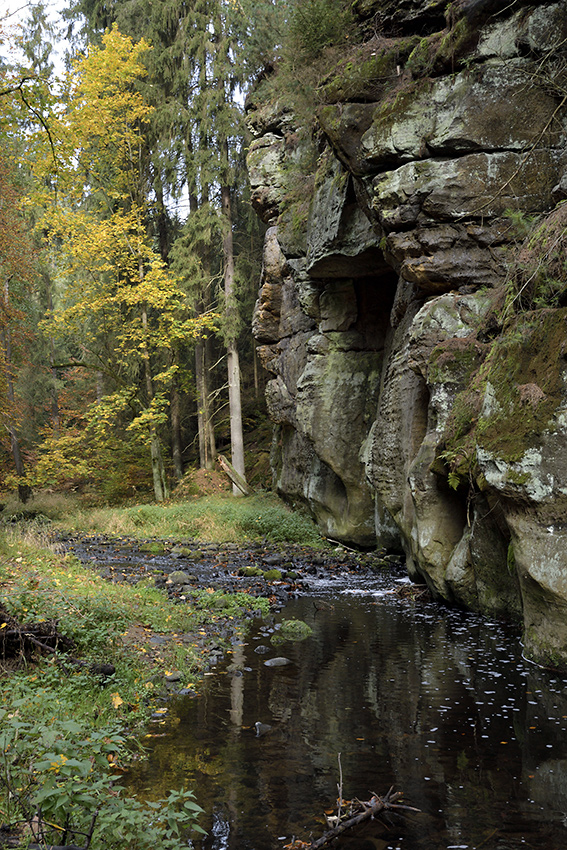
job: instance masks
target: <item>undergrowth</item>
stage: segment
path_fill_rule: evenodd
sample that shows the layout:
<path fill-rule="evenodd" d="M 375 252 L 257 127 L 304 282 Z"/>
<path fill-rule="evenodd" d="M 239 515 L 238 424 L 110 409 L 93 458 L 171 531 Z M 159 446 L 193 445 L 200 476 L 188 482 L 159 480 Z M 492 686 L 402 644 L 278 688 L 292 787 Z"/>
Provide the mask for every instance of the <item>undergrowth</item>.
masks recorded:
<path fill-rule="evenodd" d="M 95 533 L 113 536 L 156 537 L 181 540 L 187 538 L 196 538 L 204 542 L 231 542 L 242 544 L 252 541 L 280 544 L 291 543 L 320 547 L 324 541 L 311 519 L 304 514 L 290 509 L 278 498 L 269 494 L 238 498 L 223 494 L 185 501 L 162 504 L 140 504 L 123 507 L 82 508 L 78 499 L 36 495 L 26 507 L 41 515 L 35 520 L 40 524 L 42 518 L 51 522 L 55 528 L 76 533 Z M 15 505 L 7 504 L 4 510 L 4 517 L 18 509 Z"/>
<path fill-rule="evenodd" d="M 195 803 L 193 794 L 182 789 L 155 803 L 142 803 L 136 799 L 123 796 L 117 782 L 120 778 L 123 763 L 131 757 L 131 738 L 120 722 L 109 722 L 93 727 L 91 719 L 75 717 L 76 691 L 80 690 L 94 697 L 92 684 L 84 673 L 75 673 L 72 678 L 62 680 L 61 671 L 53 663 L 40 665 L 33 677 L 22 673 L 11 676 L 9 689 L 2 687 L 0 711 L 0 812 L 3 822 L 21 835 L 25 841 L 31 839 L 43 846 L 69 844 L 112 850 L 153 850 L 156 846 L 174 849 L 193 831 L 204 832 L 196 820 L 203 810 Z"/>
<path fill-rule="evenodd" d="M 56 621 L 58 633 L 74 642 L 73 656 L 56 654 L 46 659 L 0 658 L 0 821 L 43 846 L 69 844 L 89 847 L 143 850 L 187 846 L 189 833 L 200 829 L 196 821 L 201 811 L 190 791 L 174 791 L 158 803 L 144 803 L 123 796 L 117 783 L 123 767 L 138 753 L 141 732 L 163 694 L 163 679 L 172 670 L 180 671 L 184 687 L 196 687 L 201 674 L 206 650 L 205 625 L 218 643 L 223 625 L 249 613 L 253 600 L 245 594 L 228 594 L 210 589 L 193 593 L 190 604 L 175 605 L 148 581 L 133 585 L 105 582 L 71 556 L 64 556 L 51 540 L 51 548 L 39 548 L 38 542 L 49 543 L 45 521 L 34 522 L 21 534 L 14 528 L 0 534 L 0 584 L 3 608 L 21 623 Z M 116 670 L 103 681 L 89 671 L 90 663 L 104 661 Z M 153 652 L 147 651 L 148 639 L 155 632 L 170 638 Z M 267 600 L 253 599 L 254 610 L 267 611 Z"/>

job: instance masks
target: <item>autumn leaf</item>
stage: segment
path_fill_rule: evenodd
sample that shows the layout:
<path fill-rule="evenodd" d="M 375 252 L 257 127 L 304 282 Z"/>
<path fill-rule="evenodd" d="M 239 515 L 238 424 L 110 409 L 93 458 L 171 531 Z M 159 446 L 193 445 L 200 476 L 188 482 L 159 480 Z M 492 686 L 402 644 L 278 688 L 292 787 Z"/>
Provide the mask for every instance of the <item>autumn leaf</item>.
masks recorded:
<path fill-rule="evenodd" d="M 111 698 L 113 707 L 117 709 L 123 704 L 123 700 L 122 699 L 118 693 L 113 693 L 115 694 L 111 694 Z"/>

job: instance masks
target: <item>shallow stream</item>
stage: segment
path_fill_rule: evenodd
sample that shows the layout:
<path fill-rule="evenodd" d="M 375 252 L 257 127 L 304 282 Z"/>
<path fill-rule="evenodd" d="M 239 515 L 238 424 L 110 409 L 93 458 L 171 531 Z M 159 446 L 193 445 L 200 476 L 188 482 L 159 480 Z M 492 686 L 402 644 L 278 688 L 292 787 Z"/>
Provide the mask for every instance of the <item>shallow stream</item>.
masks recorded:
<path fill-rule="evenodd" d="M 341 758 L 344 797 L 368 800 L 372 791 L 383 795 L 392 785 L 404 792 L 405 802 L 419 808 L 422 813 L 390 817 L 346 834 L 333 846 L 355 850 L 520 850 L 565 850 L 567 846 L 567 681 L 522 659 L 519 637 L 502 624 L 430 603 L 411 603 L 389 593 L 398 578 L 385 576 L 351 594 L 338 584 L 314 584 L 311 595 L 291 600 L 276 617 L 305 619 L 314 635 L 301 643 L 270 644 L 274 624 L 257 623 L 244 644 L 235 645 L 228 659 L 207 677 L 200 697 L 182 697 L 169 704 L 165 721 L 150 728 L 148 760 L 135 765 L 127 777 L 128 789 L 150 799 L 165 796 L 171 788 L 193 788 L 207 815 L 200 821 L 210 834 L 195 845 L 203 850 L 276 850 L 296 837 L 307 841 L 324 833 L 323 811 L 335 808 Z M 266 659 L 285 655 L 292 663 L 279 667 L 265 666 Z"/>

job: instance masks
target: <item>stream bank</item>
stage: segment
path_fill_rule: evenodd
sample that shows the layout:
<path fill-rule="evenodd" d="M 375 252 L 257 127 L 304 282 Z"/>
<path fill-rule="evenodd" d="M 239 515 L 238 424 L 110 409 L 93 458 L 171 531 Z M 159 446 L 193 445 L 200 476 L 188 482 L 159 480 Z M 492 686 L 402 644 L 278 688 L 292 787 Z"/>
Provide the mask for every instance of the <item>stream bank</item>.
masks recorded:
<path fill-rule="evenodd" d="M 325 831 L 323 812 L 333 809 L 341 754 L 345 796 L 365 798 L 370 793 L 383 793 L 392 785 L 404 791 L 406 803 L 419 807 L 421 813 L 371 822 L 353 835 L 343 834 L 336 846 L 353 850 L 478 850 L 563 850 L 567 843 L 567 698 L 564 678 L 524 660 L 517 631 L 509 625 L 423 599 L 418 605 L 401 591 L 410 586 L 404 568 L 381 558 L 340 549 L 325 554 L 301 547 L 197 545 L 195 541 L 114 541 L 96 538 L 65 544 L 108 579 L 135 583 L 148 574 L 181 606 L 191 595 L 214 587 L 270 599 L 271 615 L 253 619 L 246 637 L 233 633 L 227 653 L 211 654 L 198 694 L 183 696 L 170 691 L 162 710 L 154 716 L 144 739 L 149 758 L 133 762 L 123 780 L 127 793 L 152 801 L 174 788 L 191 787 L 205 812 L 201 820 L 209 835 L 194 842 L 198 850 L 282 850 L 296 838 L 308 841 Z M 282 623 L 291 619 L 306 622 L 313 632 L 302 642 L 275 643 Z M 280 569 L 282 578 L 269 580 L 246 571 Z M 191 583 L 178 584 L 171 579 L 177 571 L 191 577 Z"/>
<path fill-rule="evenodd" d="M 567 699 L 564 679 L 524 661 L 518 636 L 504 624 L 432 603 L 414 604 L 391 592 L 399 580 L 384 573 L 370 586 L 349 592 L 322 587 L 314 594 L 291 599 L 271 623 L 257 622 L 245 640 L 233 646 L 228 658 L 209 673 L 197 698 L 176 698 L 147 733 L 148 759 L 133 764 L 124 780 L 127 791 L 151 800 L 173 787 L 192 787 L 206 814 L 200 819 L 208 837 L 194 843 L 199 850 L 282 850 L 296 838 L 308 842 L 325 832 L 324 813 L 335 809 L 341 757 L 345 797 L 364 799 L 393 787 L 404 791 L 404 802 L 419 808 L 422 813 L 371 821 L 364 828 L 342 836 L 334 846 L 343 850 L 535 850 L 563 850 L 567 845 Z M 305 621 L 314 631 L 304 642 L 272 646 L 271 637 L 281 621 L 291 618 Z M 286 666 L 267 664 L 274 656 L 288 658 Z"/>
<path fill-rule="evenodd" d="M 197 634 L 185 636 L 198 648 L 202 672 L 220 662 L 229 644 L 247 629 L 250 620 L 262 616 L 262 610 L 253 600 L 267 600 L 272 611 L 277 611 L 291 599 L 313 593 L 340 591 L 348 588 L 360 588 L 373 583 L 379 573 L 402 575 L 406 574 L 397 556 L 350 551 L 340 546 L 333 549 L 319 550 L 294 544 L 276 546 L 253 542 L 244 547 L 233 543 L 215 544 L 193 540 L 114 538 L 98 535 L 86 537 L 66 535 L 61 539 L 66 551 L 107 581 L 134 585 L 151 579 L 156 587 L 167 592 L 169 599 L 176 604 L 191 603 L 204 593 L 245 594 L 251 601 L 236 617 L 233 611 L 225 622 L 219 623 L 219 616 L 213 622 L 201 621 Z M 128 636 L 150 654 L 157 655 L 165 642 L 173 640 L 173 636 L 159 635 L 141 629 Z M 221 613 L 226 601 L 221 595 L 216 602 Z M 170 694 L 176 691 L 175 683 L 166 681 Z"/>

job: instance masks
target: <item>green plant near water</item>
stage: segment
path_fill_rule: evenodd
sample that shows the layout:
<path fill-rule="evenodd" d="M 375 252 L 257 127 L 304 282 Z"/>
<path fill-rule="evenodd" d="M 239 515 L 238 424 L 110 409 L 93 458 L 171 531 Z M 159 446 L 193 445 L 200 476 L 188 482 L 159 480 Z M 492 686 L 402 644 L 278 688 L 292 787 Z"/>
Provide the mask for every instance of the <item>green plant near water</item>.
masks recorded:
<path fill-rule="evenodd" d="M 91 719 L 77 720 L 74 715 L 76 699 L 72 691 L 89 685 L 88 678 L 79 672 L 71 683 L 62 681 L 61 669 L 51 663 L 39 666 L 34 676 L 15 674 L 0 689 L 0 812 L 3 822 L 43 845 L 73 843 L 97 848 L 140 850 L 152 850 L 156 847 L 176 849 L 193 832 L 204 833 L 197 820 L 202 811 L 189 790 L 172 791 L 165 799 L 150 804 L 123 796 L 119 785 L 121 761 L 131 757 L 131 742 L 118 724 L 93 728 Z"/>
<path fill-rule="evenodd" d="M 185 685 L 194 684 L 202 667 L 201 648 L 198 643 L 199 629 L 206 624 L 220 632 L 228 619 L 249 615 L 251 607 L 266 614 L 270 603 L 264 599 L 252 599 L 246 594 L 231 594 L 209 589 L 196 591 L 189 602 L 183 605 L 172 604 L 165 592 L 153 586 L 149 580 L 133 585 L 104 581 L 93 571 L 83 567 L 74 556 L 63 557 L 57 553 L 32 547 L 17 540 L 9 543 L 0 536 L 0 582 L 5 609 L 21 622 L 57 621 L 58 632 L 74 642 L 74 654 L 89 662 L 110 662 L 116 667 L 116 675 L 111 687 L 103 688 L 90 677 L 80 680 L 80 686 L 72 689 L 75 696 L 74 717 L 91 716 L 94 710 L 103 723 L 117 718 L 139 727 L 150 714 L 154 675 L 169 669 L 182 671 Z M 147 655 L 143 637 L 153 632 L 172 636 L 157 653 Z M 77 683 L 77 669 L 65 661 L 61 668 L 62 684 L 71 676 L 71 683 Z M 178 634 L 195 634 L 194 643 L 176 639 Z"/>
<path fill-rule="evenodd" d="M 323 540 L 313 521 L 305 514 L 291 509 L 275 496 L 265 494 L 238 499 L 228 495 L 206 497 L 185 502 L 173 502 L 166 504 L 144 504 L 118 508 L 82 508 L 78 502 L 64 502 L 58 499 L 56 509 L 50 510 L 47 502 L 38 497 L 37 503 L 53 522 L 54 527 L 79 533 L 95 533 L 116 536 L 153 537 L 181 540 L 188 538 L 196 538 L 202 541 L 245 543 L 251 541 L 264 541 L 268 543 L 295 543 L 312 546 L 322 546 Z"/>
<path fill-rule="evenodd" d="M 173 605 L 164 593 L 144 581 L 135 586 L 107 582 L 82 566 L 75 557 L 38 547 L 38 540 L 25 523 L 22 534 L 15 528 L 0 535 L 0 582 L 5 610 L 22 622 L 58 621 L 58 631 L 75 642 L 74 654 L 88 661 L 100 659 L 113 664 L 116 672 L 103 683 L 88 672 L 87 665 L 60 654 L 0 679 L 0 821 L 25 830 L 31 840 L 46 845 L 72 843 L 98 848 L 142 850 L 179 847 L 191 833 L 201 831 L 196 821 L 201 811 L 190 791 L 172 791 L 161 801 L 144 803 L 122 795 L 118 768 L 134 757 L 139 733 L 155 706 L 154 694 L 167 667 L 182 671 L 186 687 L 198 679 L 201 664 L 199 646 L 173 640 L 160 650 L 162 657 L 147 658 L 143 644 L 138 646 L 129 636 L 131 631 L 196 634 L 202 624 L 224 623 L 251 609 L 268 611 L 268 600 L 207 589 L 195 591 L 187 605 Z"/>
<path fill-rule="evenodd" d="M 4 543 L 0 548 L 0 555 L 8 556 L 9 561 L 0 562 L 0 580 L 9 579 L 10 587 L 4 598 L 5 607 L 13 616 L 22 621 L 57 620 L 59 631 L 75 643 L 78 652 L 85 654 L 116 652 L 120 661 L 119 638 L 131 623 L 142 622 L 154 631 L 167 632 L 187 630 L 200 624 L 210 615 L 206 609 L 172 605 L 164 592 L 154 587 L 149 579 L 134 586 L 103 581 L 96 573 L 83 567 L 73 555 L 61 556 L 47 551 L 35 550 L 18 543 Z"/>

